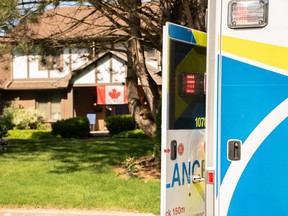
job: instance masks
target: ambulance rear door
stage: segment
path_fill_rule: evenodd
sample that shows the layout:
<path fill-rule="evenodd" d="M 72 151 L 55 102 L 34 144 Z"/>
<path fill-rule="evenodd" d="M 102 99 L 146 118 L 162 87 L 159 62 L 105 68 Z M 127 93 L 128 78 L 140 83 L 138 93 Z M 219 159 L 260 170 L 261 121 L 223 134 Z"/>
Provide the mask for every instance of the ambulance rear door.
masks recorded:
<path fill-rule="evenodd" d="M 200 215 L 205 215 L 205 182 L 204 178 L 205 168 L 205 99 L 206 55 L 206 34 L 201 32 L 177 25 L 168 22 L 164 29 L 163 62 L 163 66 L 162 111 L 162 145 L 161 186 L 161 216 L 172 216 L 179 215 L 183 216 Z"/>

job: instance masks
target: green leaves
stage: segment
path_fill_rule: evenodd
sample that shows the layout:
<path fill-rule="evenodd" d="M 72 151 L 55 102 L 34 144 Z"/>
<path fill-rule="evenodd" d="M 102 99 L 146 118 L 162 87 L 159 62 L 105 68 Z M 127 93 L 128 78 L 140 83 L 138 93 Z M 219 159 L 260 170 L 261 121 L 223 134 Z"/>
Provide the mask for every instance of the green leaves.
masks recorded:
<path fill-rule="evenodd" d="M 18 20 L 20 16 L 19 11 L 17 8 L 17 0 L 1 0 L 0 3 L 0 29 L 3 31 L 7 31 L 13 27 L 14 27 L 17 22 L 17 18 Z"/>

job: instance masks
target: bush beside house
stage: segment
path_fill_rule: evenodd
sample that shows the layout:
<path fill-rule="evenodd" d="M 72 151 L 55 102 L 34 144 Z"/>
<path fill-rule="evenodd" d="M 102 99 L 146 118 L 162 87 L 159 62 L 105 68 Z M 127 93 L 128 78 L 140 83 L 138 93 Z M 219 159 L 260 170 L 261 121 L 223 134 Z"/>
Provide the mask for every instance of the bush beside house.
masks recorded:
<path fill-rule="evenodd" d="M 8 132 L 8 128 L 6 119 L 2 116 L 0 116 L 0 141 L 6 136 Z"/>
<path fill-rule="evenodd" d="M 114 115 L 116 116 L 111 116 L 106 118 L 106 126 L 111 135 L 119 134 L 120 133 L 126 131 L 130 131 L 136 129 L 136 124 L 134 120 L 131 115 Z"/>
<path fill-rule="evenodd" d="M 36 109 L 32 109 L 24 108 L 24 107 L 20 105 L 16 105 L 17 97 L 15 100 L 10 103 L 12 104 L 10 104 L 4 108 L 2 117 L 5 121 L 5 126 L 6 124 L 7 129 L 18 129 L 22 130 L 33 129 L 45 129 L 45 126 L 44 122 L 45 118 L 45 114 L 40 111 Z"/>
<path fill-rule="evenodd" d="M 64 138 L 85 138 L 89 136 L 90 132 L 89 120 L 85 117 L 74 117 L 76 118 L 71 118 L 63 120 L 59 120 L 56 122 L 52 124 L 52 134 L 56 136 L 59 135 Z"/>

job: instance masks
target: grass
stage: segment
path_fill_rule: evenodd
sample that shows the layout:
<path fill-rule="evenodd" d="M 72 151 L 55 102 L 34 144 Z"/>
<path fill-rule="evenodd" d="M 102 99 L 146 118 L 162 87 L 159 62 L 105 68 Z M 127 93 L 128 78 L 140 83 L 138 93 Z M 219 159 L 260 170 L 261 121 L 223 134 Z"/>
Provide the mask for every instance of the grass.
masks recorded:
<path fill-rule="evenodd" d="M 159 214 L 160 198 L 160 181 L 146 181 L 134 178 L 126 179 L 119 178 L 112 170 L 112 169 L 127 158 L 148 155 L 153 149 L 152 141 L 149 139 L 132 139 L 126 138 L 118 139 L 114 138 L 77 140 L 73 139 L 10 139 L 7 152 L 0 154 L 0 183 L 1 187 L 0 200 L 0 207 L 50 208 L 63 208 L 125 210 L 129 211 L 148 212 Z"/>

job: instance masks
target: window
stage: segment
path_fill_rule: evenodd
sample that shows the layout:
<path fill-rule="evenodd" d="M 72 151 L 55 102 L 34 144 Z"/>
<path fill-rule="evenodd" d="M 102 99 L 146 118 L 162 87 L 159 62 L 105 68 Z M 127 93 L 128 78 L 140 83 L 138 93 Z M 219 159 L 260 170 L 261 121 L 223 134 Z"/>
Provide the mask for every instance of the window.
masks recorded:
<path fill-rule="evenodd" d="M 97 83 L 104 83 L 102 84 L 111 83 L 125 83 L 126 81 L 126 73 L 127 67 L 125 61 L 124 61 L 116 56 L 112 55 L 107 55 L 100 59 L 97 63 Z"/>
<path fill-rule="evenodd" d="M 184 43 L 180 41 L 170 40 L 170 46 L 171 52 L 170 57 L 169 90 L 169 129 L 200 129 L 205 128 L 206 121 L 205 114 L 205 100 L 206 102 L 205 88 L 206 55 L 206 47 L 198 46 L 194 44 Z"/>
<path fill-rule="evenodd" d="M 53 49 L 49 49 L 41 51 L 39 58 L 39 70 L 53 70 L 58 69 L 56 70 L 61 70 L 63 66 L 62 62 L 62 58 L 61 53 L 62 53 L 62 49 L 58 49 L 57 48 Z"/>
<path fill-rule="evenodd" d="M 37 97 L 37 108 L 41 111 L 43 111 L 46 115 L 47 119 L 53 120 L 57 120 L 61 119 L 61 93 L 59 92 L 40 92 Z"/>

